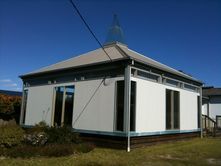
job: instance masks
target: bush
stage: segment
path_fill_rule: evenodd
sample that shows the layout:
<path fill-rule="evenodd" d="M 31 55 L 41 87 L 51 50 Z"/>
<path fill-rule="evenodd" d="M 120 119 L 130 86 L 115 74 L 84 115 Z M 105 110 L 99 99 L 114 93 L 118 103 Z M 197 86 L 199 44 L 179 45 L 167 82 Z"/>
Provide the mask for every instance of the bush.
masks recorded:
<path fill-rule="evenodd" d="M 23 138 L 24 131 L 23 130 L 20 126 L 13 124 L 7 124 L 9 125 L 0 126 L 0 146 L 3 147 L 7 147 L 7 148 L 18 145 L 22 142 Z"/>
<path fill-rule="evenodd" d="M 71 128 L 72 127 L 63 126 L 65 127 L 48 127 L 45 122 L 40 122 L 40 123 L 35 125 L 34 127 L 27 129 L 26 128 L 26 133 L 24 137 L 24 142 L 31 145 L 43 145 L 47 143 L 50 144 L 54 143 L 61 144 L 78 143 L 82 142 L 81 141 L 77 133 L 74 133 Z"/>
<path fill-rule="evenodd" d="M 35 146 L 41 146 L 46 144 L 48 140 L 48 136 L 45 132 L 45 131 L 48 127 L 44 121 L 40 122 L 40 123 L 35 125 L 34 127 L 26 129 L 26 134 L 24 136 L 24 143 Z"/>
<path fill-rule="evenodd" d="M 77 133 L 72 133 L 74 132 L 70 129 L 72 128 L 66 127 L 53 127 L 49 128 L 46 128 L 45 131 L 48 136 L 48 143 L 55 143 L 62 144 L 75 143 L 79 143 L 81 142 Z"/>
<path fill-rule="evenodd" d="M 90 151 L 93 149 L 86 147 L 89 146 L 89 144 L 85 144 L 82 146 L 81 146 L 74 144 L 48 144 L 50 145 L 41 146 L 37 146 L 23 145 L 17 146 L 13 148 L 4 150 L 0 150 L 0 156 L 2 155 L 4 156 L 17 158 L 18 157 L 24 158 L 37 157 L 41 156 L 42 157 L 58 157 L 71 155 L 77 153 L 86 153 L 85 149 L 87 149 L 87 152 L 89 152 L 88 150 L 90 149 Z M 82 148 L 83 147 L 85 148 Z"/>
<path fill-rule="evenodd" d="M 24 143 L 29 144 L 35 146 L 42 146 L 46 144 L 48 140 L 48 137 L 46 133 L 44 132 L 36 132 L 29 134 L 25 134 L 24 137 Z"/>
<path fill-rule="evenodd" d="M 43 121 L 40 122 L 33 127 L 29 128 L 26 128 L 25 130 L 27 134 L 31 134 L 40 132 L 44 132 L 48 127 L 46 123 Z"/>

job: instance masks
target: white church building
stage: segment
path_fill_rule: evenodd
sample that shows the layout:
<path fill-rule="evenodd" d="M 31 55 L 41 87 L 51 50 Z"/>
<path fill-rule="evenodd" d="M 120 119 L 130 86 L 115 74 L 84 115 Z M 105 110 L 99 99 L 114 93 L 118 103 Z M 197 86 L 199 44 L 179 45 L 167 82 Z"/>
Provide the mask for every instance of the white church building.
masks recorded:
<path fill-rule="evenodd" d="M 23 82 L 23 99 L 20 124 L 24 126 L 32 126 L 44 120 L 50 126 L 60 126 L 67 125 L 72 127 L 74 132 L 78 132 L 84 137 L 92 138 L 103 145 L 108 141 L 115 145 L 125 147 L 129 144 L 132 146 L 140 143 L 145 144 L 156 141 L 184 138 L 188 137 L 199 136 L 201 129 L 201 118 L 202 82 L 191 76 L 156 61 L 131 49 L 120 40 L 112 39 L 105 43 L 103 47 L 55 64 L 40 69 L 20 76 Z M 117 35 L 121 35 L 121 29 L 118 22 L 114 21 L 112 28 L 119 31 Z"/>

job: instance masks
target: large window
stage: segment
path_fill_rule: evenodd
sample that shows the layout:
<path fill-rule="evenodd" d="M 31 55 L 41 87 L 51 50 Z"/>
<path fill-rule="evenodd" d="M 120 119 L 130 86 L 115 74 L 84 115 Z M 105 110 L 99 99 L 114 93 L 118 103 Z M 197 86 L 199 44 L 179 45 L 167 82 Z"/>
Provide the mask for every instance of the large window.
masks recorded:
<path fill-rule="evenodd" d="M 54 116 L 54 126 L 64 126 L 62 125 L 72 126 L 73 107 L 74 99 L 74 86 L 65 86 L 60 87 L 56 87 L 55 90 L 55 99 Z"/>
<path fill-rule="evenodd" d="M 27 104 L 28 90 L 24 90 L 23 93 L 22 109 L 22 113 L 21 122 L 23 124 L 25 124 L 26 110 Z"/>
<path fill-rule="evenodd" d="M 180 127 L 180 95 L 178 91 L 174 91 L 172 90 L 166 89 L 166 129 L 168 130 L 175 129 L 179 129 Z"/>
<path fill-rule="evenodd" d="M 119 131 L 123 131 L 124 129 L 124 81 L 117 81 L 117 88 L 116 105 L 116 130 Z M 137 82 L 131 81 L 131 94 L 130 115 L 130 131 L 135 131 L 135 118 L 136 100 L 136 83 Z"/>

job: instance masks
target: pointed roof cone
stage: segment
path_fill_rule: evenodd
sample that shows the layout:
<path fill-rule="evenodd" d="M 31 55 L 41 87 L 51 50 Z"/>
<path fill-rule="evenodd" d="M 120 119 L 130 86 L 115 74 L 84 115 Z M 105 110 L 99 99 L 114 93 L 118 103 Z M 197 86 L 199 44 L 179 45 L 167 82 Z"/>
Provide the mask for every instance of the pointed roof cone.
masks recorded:
<path fill-rule="evenodd" d="M 105 42 L 104 45 L 107 45 L 113 43 L 119 42 L 123 44 L 127 44 L 125 42 L 122 27 L 121 29 L 120 24 L 118 18 L 116 14 L 114 14 L 113 19 L 113 21 L 111 27 L 109 29 L 107 37 Z"/>

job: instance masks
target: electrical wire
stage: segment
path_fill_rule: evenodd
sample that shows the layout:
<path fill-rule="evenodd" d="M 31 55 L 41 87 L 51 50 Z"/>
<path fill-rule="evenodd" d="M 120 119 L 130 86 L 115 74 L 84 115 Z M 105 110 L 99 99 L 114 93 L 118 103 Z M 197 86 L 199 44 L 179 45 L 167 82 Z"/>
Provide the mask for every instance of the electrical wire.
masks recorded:
<path fill-rule="evenodd" d="M 78 15 L 81 19 L 86 27 L 94 38 L 99 45 L 102 49 L 111 62 L 112 62 L 112 60 L 110 56 L 106 51 L 101 43 L 98 39 L 95 34 L 92 30 L 89 25 L 86 21 L 78 8 L 73 1 L 74 0 L 69 0 L 73 8 L 74 8 Z M 101 81 L 99 85 L 96 89 L 92 95 L 89 99 L 87 103 L 85 105 L 82 110 L 77 117 L 74 122 L 73 125 L 74 126 L 80 117 L 86 109 L 89 104 L 101 86 L 104 81 L 105 81 L 106 77 L 106 75 Z"/>
<path fill-rule="evenodd" d="M 112 62 L 112 60 L 110 56 L 106 51 L 101 43 L 98 39 L 95 34 L 92 30 L 89 25 L 86 21 L 81 13 L 73 1 L 74 0 L 69 0 L 72 6 L 75 10 L 85 25 L 89 31 L 96 41 L 100 46 L 111 62 Z"/>
<path fill-rule="evenodd" d="M 86 104 L 83 108 L 82 110 L 77 117 L 74 122 L 73 125 L 74 126 L 78 120 L 85 110 L 86 108 L 89 104 L 97 92 L 101 86 L 103 82 L 104 82 L 106 77 L 104 77 L 97 88 L 96 89 Z"/>

